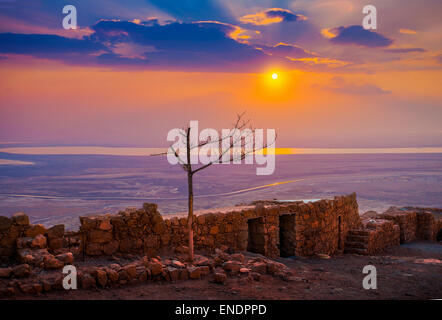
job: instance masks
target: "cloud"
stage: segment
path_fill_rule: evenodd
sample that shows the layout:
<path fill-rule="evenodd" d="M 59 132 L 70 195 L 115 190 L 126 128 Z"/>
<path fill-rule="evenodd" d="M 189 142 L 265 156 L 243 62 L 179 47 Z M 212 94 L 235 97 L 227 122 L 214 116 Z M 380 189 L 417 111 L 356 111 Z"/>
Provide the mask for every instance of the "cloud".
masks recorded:
<path fill-rule="evenodd" d="M 392 44 L 393 42 L 392 40 L 374 31 L 366 30 L 361 26 L 357 25 L 353 25 L 345 27 L 343 26 L 337 28 L 329 29 L 323 29 L 322 33 L 325 37 L 329 38 L 332 43 L 343 45 L 355 45 L 375 48 L 376 47 L 386 47 Z"/>
<path fill-rule="evenodd" d="M 375 85 L 369 84 L 355 85 L 357 84 L 350 83 L 340 77 L 333 77 L 330 85 L 326 86 L 314 85 L 313 88 L 318 88 L 324 90 L 332 91 L 336 93 L 354 95 L 383 95 L 391 93 L 391 92 L 383 89 Z"/>
<path fill-rule="evenodd" d="M 267 53 L 277 56 L 281 57 L 300 58 L 307 58 L 315 56 L 315 54 L 304 49 L 299 46 L 290 44 L 282 43 L 278 43 L 277 45 L 273 46 L 262 46 L 262 50 Z"/>
<path fill-rule="evenodd" d="M 391 49 L 387 49 L 383 50 L 386 52 L 393 53 L 407 53 L 420 52 L 418 53 L 426 52 L 426 50 L 422 48 L 393 48 Z"/>
<path fill-rule="evenodd" d="M 153 18 L 145 21 L 139 20 L 131 21 L 101 20 L 90 27 L 91 33 L 79 39 L 47 34 L 16 34 L 6 33 L 0 34 L 0 54 L 5 54 L 8 58 L 17 55 L 27 55 L 41 58 L 57 60 L 72 65 L 124 67 L 138 67 L 144 69 L 181 70 L 245 72 L 254 72 L 270 65 L 278 65 L 286 69 L 317 70 L 347 66 L 346 62 L 326 57 L 322 57 L 297 45 L 282 43 L 272 46 L 260 45 L 248 43 L 249 34 L 255 32 L 231 24 L 214 21 L 203 21 L 186 23 L 177 21 L 160 23 Z"/>
<path fill-rule="evenodd" d="M 258 25 L 266 25 L 276 23 L 285 22 L 289 22 L 302 21 L 307 19 L 306 17 L 300 14 L 296 14 L 291 11 L 286 9 L 276 8 L 272 8 L 253 14 L 245 15 L 239 18 L 242 23 Z"/>
<path fill-rule="evenodd" d="M 399 28 L 399 33 L 404 34 L 412 35 L 417 34 L 417 31 L 411 29 L 401 28 L 400 30 Z"/>
<path fill-rule="evenodd" d="M 103 44 L 85 39 L 80 39 L 68 38 L 56 35 L 38 34 L 26 34 L 2 33 L 0 36 L 0 53 L 15 54 L 26 54 L 38 56 L 47 55 L 54 56 L 62 54 L 88 54 L 108 50 Z"/>
<path fill-rule="evenodd" d="M 242 70 L 265 63 L 275 59 L 249 45 L 240 42 L 242 29 L 236 26 L 214 21 L 186 23 L 172 22 L 164 24 L 160 24 L 153 20 L 135 22 L 112 20 L 102 20 L 91 27 L 93 33 L 80 39 L 68 38 L 56 35 L 38 34 L 18 34 L 6 33 L 0 34 L 0 54 L 23 54 L 43 58 L 61 60 L 68 64 L 76 64 L 122 66 L 140 66 L 149 68 L 223 70 L 234 69 Z"/>

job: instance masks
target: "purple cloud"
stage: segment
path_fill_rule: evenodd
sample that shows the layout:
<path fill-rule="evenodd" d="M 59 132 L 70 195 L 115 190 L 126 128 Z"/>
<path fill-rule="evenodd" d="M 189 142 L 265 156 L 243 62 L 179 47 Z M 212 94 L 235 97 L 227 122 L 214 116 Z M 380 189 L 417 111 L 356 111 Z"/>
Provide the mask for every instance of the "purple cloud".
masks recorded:
<path fill-rule="evenodd" d="M 270 54 L 281 57 L 288 57 L 297 59 L 302 58 L 307 58 L 315 56 L 315 54 L 304 49 L 299 46 L 295 45 L 288 44 L 282 43 L 278 43 L 277 45 L 273 46 L 262 46 L 263 51 Z"/>
<path fill-rule="evenodd" d="M 374 31 L 366 30 L 362 26 L 358 25 L 354 25 L 346 27 L 343 26 L 326 31 L 330 38 L 331 37 L 330 41 L 336 44 L 347 45 L 356 45 L 375 48 L 378 47 L 386 47 L 392 44 L 392 40 Z"/>
<path fill-rule="evenodd" d="M 394 49 L 387 49 L 383 50 L 386 52 L 393 53 L 407 53 L 420 52 L 418 53 L 426 52 L 426 50 L 422 48 L 396 48 Z"/>

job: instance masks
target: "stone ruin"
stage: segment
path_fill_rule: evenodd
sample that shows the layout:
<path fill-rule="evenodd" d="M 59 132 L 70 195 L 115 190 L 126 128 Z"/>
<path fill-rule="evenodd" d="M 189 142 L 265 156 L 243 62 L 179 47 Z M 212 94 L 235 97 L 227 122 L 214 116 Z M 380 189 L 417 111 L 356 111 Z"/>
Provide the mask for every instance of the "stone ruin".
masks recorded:
<path fill-rule="evenodd" d="M 212 272 L 215 282 L 224 282 L 227 275 L 246 273 L 253 278 L 260 278 L 256 274 L 269 273 L 290 279 L 290 273 L 284 265 L 268 259 L 280 256 L 325 256 L 344 253 L 369 255 L 381 252 L 388 247 L 419 239 L 434 241 L 442 241 L 442 210 L 422 208 L 392 208 L 381 214 L 369 212 L 359 217 L 356 193 L 332 199 L 306 203 L 302 202 L 287 202 L 257 201 L 254 205 L 212 210 L 208 213 L 197 212 L 194 221 L 194 239 L 195 249 L 206 252 L 209 258 L 197 255 L 194 263 L 183 263 L 177 259 L 186 260 L 187 218 L 182 216 L 163 217 L 158 211 L 156 204 L 147 203 L 140 209 L 127 209 L 118 213 L 80 217 L 80 230 L 72 232 L 66 232 L 63 224 L 47 228 L 39 224 L 31 225 L 25 213 L 16 213 L 11 218 L 0 216 L 0 279 L 12 279 L 0 292 L 7 294 L 14 290 L 14 284 L 18 284 L 20 292 L 37 293 L 61 286 L 61 271 L 52 279 L 43 278 L 37 283 L 26 283 L 19 279 L 60 269 L 65 265 L 88 259 L 99 259 L 103 257 L 135 257 L 135 262 L 92 268 L 86 265 L 80 272 L 82 287 L 87 288 L 99 284 L 103 287 L 112 282 L 123 284 L 136 279 L 173 281 L 183 279 L 197 279 Z M 226 251 L 227 247 L 229 252 L 249 251 L 262 255 L 247 262 L 240 253 L 229 255 Z M 158 255 L 174 253 L 176 259 L 162 261 Z"/>

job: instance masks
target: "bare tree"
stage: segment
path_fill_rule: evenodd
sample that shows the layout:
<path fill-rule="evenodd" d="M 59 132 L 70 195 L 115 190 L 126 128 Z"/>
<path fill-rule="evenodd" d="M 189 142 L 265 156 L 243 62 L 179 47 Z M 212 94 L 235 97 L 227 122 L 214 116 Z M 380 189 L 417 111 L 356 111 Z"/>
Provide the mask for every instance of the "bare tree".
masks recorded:
<path fill-rule="evenodd" d="M 170 149 L 180 165 L 187 174 L 188 186 L 188 235 L 189 261 L 193 261 L 194 257 L 194 250 L 193 223 L 194 217 L 193 210 L 194 206 L 193 177 L 196 173 L 205 169 L 216 163 L 225 162 L 241 163 L 247 156 L 252 155 L 256 152 L 265 149 L 274 142 L 258 145 L 254 142 L 253 138 L 255 131 L 250 125 L 250 120 L 244 120 L 244 112 L 238 115 L 233 127 L 227 135 L 222 136 L 217 140 L 212 141 L 208 138 L 206 141 L 200 142 L 193 146 L 191 144 L 191 127 L 188 126 L 183 129 L 183 138 L 185 142 L 186 153 L 185 162 L 180 158 L 178 150 L 174 150 L 171 145 Z M 191 157 L 193 149 L 203 147 L 209 144 L 213 146 L 217 146 L 218 152 L 218 157 L 205 164 L 197 165 L 192 165 Z M 164 155 L 168 152 L 166 152 L 154 155 Z M 252 144 L 247 145 L 247 141 L 252 141 Z"/>

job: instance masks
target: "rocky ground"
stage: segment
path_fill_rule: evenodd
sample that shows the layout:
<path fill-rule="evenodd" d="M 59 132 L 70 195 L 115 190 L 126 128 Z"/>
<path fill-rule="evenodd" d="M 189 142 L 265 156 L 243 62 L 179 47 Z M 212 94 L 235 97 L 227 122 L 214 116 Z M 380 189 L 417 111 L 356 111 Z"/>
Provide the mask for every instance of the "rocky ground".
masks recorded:
<path fill-rule="evenodd" d="M 120 284 L 116 283 L 109 288 L 100 288 L 99 284 L 95 288 L 66 291 L 59 290 L 36 294 L 26 295 L 19 291 L 12 296 L 2 297 L 8 299 L 177 299 L 442 299 L 442 243 L 415 242 L 410 244 L 391 248 L 384 253 L 374 256 L 363 256 L 348 254 L 329 257 L 325 256 L 308 258 L 278 258 L 277 262 L 284 264 L 287 268 L 277 264 L 277 273 L 260 272 L 259 267 L 252 271 L 250 267 L 265 258 L 259 255 L 243 252 L 244 260 L 241 266 L 246 268 L 248 263 L 249 270 L 229 272 L 228 267 L 225 278 L 212 272 L 197 279 L 170 281 L 163 280 Z M 362 286 L 363 279 L 366 275 L 362 273 L 363 267 L 369 264 L 377 267 L 377 290 L 365 290 Z M 241 260 L 241 255 L 231 255 L 224 257 L 230 261 Z M 89 264 L 96 264 L 97 261 L 90 260 L 82 263 L 84 268 Z M 224 273 L 219 267 L 220 274 Z M 237 265 L 229 267 L 235 269 Z"/>

